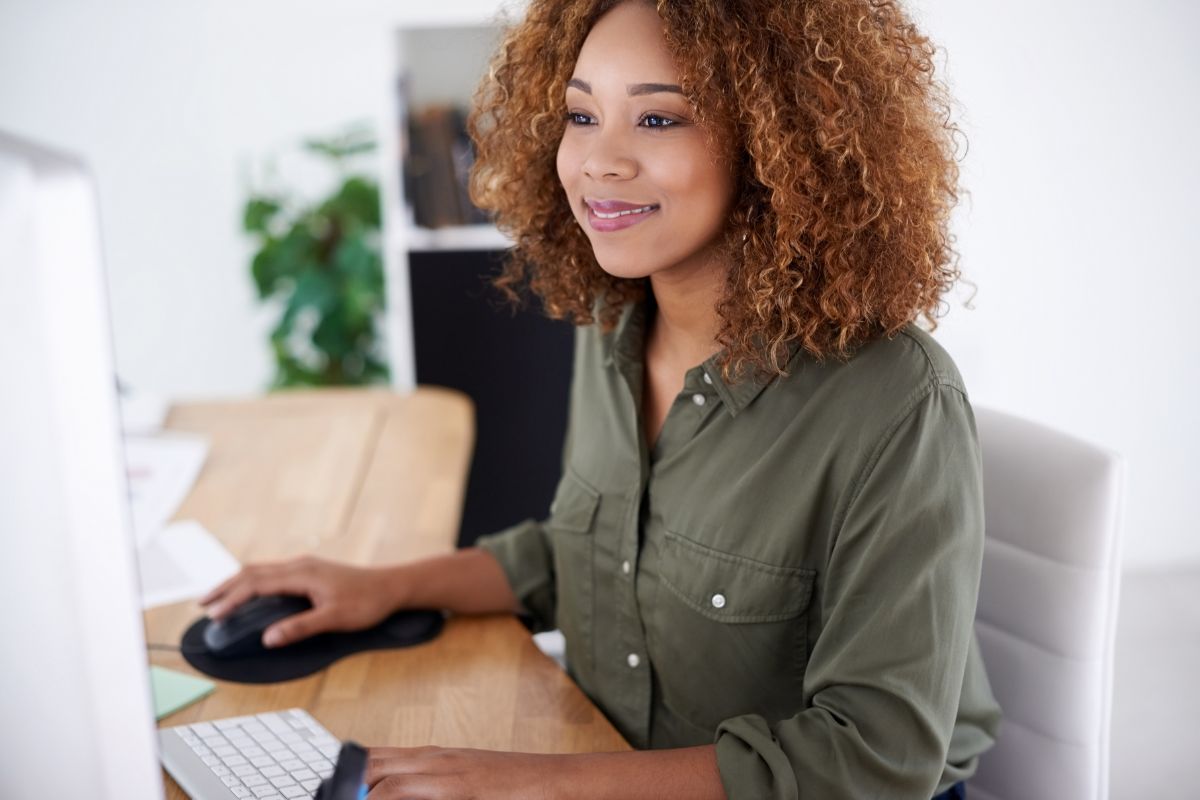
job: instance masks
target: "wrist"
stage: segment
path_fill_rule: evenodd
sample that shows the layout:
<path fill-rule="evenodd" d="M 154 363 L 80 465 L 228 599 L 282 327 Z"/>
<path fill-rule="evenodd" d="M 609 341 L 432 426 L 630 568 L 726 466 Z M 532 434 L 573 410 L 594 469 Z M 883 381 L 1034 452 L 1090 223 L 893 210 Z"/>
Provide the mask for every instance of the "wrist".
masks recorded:
<path fill-rule="evenodd" d="M 410 564 L 399 564 L 373 568 L 375 588 L 379 596 L 385 599 L 389 614 L 396 611 L 414 607 L 412 587 L 414 583 L 409 573 Z"/>

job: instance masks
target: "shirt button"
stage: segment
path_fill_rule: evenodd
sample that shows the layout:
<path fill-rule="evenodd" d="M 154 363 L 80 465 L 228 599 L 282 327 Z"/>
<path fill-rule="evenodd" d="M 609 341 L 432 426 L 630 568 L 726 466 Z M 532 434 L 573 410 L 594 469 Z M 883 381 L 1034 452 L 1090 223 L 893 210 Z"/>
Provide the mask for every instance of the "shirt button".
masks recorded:
<path fill-rule="evenodd" d="M 712 378 L 707 372 L 703 372 L 703 379 L 705 383 L 711 385 L 712 383 Z"/>
<path fill-rule="evenodd" d="M 724 595 L 720 593 L 712 595 L 711 603 L 714 608 L 721 609 L 726 605 L 726 599 Z"/>
<path fill-rule="evenodd" d="M 627 657 L 627 663 L 630 668 L 636 668 L 640 664 L 640 660 L 639 656 L 635 653 L 630 653 Z"/>
<path fill-rule="evenodd" d="M 706 398 L 703 394 L 697 393 L 692 395 L 692 401 L 696 406 L 701 407 L 705 405 L 706 401 Z"/>
<path fill-rule="evenodd" d="M 621 568 L 622 572 L 627 575 L 631 572 L 631 563 L 627 560 L 622 563 Z"/>

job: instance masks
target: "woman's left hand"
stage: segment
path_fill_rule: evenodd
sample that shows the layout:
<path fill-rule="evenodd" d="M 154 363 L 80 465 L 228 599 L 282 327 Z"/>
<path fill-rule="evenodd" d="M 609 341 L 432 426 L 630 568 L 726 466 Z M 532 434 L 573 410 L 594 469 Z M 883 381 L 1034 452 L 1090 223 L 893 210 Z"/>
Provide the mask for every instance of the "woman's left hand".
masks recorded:
<path fill-rule="evenodd" d="M 553 786 L 563 764 L 569 757 L 560 756 L 432 747 L 406 748 L 369 748 L 366 781 L 369 788 L 368 800 L 472 800 L 483 797 L 493 800 L 521 799 L 526 800 L 548 800 L 554 796 Z"/>

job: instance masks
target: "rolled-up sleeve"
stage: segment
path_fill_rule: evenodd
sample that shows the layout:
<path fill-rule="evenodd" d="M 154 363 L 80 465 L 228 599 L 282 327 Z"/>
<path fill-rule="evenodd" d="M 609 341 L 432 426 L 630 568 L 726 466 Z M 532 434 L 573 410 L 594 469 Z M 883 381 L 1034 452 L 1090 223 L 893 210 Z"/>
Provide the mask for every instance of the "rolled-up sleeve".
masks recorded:
<path fill-rule="evenodd" d="M 715 737 L 720 774 L 730 799 L 931 798 L 943 772 L 958 707 L 975 614 L 983 548 L 983 506 L 980 458 L 971 409 L 959 387 L 936 382 L 914 394 L 869 453 L 857 480 L 848 491 L 827 566 L 817 585 L 822 627 L 812 647 L 803 683 L 804 710 L 788 718 L 773 721 L 759 715 L 738 716 L 721 722 Z"/>
<path fill-rule="evenodd" d="M 476 546 L 491 554 L 500 564 L 516 597 L 533 621 L 535 632 L 554 628 L 556 615 L 556 590 L 552 544 L 543 522 L 528 520 L 503 531 L 481 537 L 476 541 Z"/>

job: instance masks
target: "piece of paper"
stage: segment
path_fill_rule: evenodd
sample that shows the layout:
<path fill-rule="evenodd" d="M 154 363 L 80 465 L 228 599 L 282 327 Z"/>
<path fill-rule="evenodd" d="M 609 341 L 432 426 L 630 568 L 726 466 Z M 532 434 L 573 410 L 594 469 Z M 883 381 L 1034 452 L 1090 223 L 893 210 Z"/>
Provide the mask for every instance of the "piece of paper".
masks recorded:
<path fill-rule="evenodd" d="M 153 665 L 150 665 L 151 684 L 156 720 L 160 720 L 166 716 L 191 704 L 206 696 L 214 690 L 215 684 L 211 681 Z"/>
<path fill-rule="evenodd" d="M 194 521 L 186 520 L 170 524 L 146 547 L 138 549 L 138 561 L 143 609 L 199 597 L 239 571 L 240 564 L 205 527 Z"/>
<path fill-rule="evenodd" d="M 138 547 L 148 546 L 176 512 L 190 491 L 204 463 L 208 450 L 207 440 L 197 435 L 175 433 L 164 433 L 153 436 L 126 435 L 124 445 L 134 531 Z"/>

